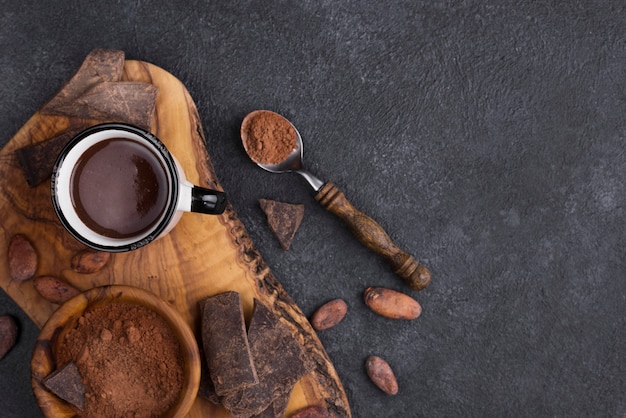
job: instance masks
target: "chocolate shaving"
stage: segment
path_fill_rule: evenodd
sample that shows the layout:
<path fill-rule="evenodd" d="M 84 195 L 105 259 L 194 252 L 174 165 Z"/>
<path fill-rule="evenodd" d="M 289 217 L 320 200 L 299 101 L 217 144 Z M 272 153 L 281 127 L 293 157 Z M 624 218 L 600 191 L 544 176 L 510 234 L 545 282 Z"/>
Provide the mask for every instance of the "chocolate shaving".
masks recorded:
<path fill-rule="evenodd" d="M 259 382 L 246 335 L 246 328 L 242 308 L 240 294 L 230 291 L 207 298 L 202 303 L 202 342 L 207 364 L 216 393 L 221 396 L 234 391 L 238 391 L 256 384 Z"/>
<path fill-rule="evenodd" d="M 269 407 L 272 402 L 283 403 L 285 397 L 288 401 L 292 388 L 300 378 L 312 370 L 312 363 L 307 359 L 306 354 L 289 327 L 264 305 L 255 299 L 254 311 L 250 324 L 248 335 L 248 340 L 259 380 L 257 385 L 227 395 L 222 398 L 222 403 L 234 416 L 243 417 L 249 417 L 259 414 Z"/>
<path fill-rule="evenodd" d="M 53 372 L 45 378 L 42 382 L 47 389 L 60 398 L 68 402 L 81 410 L 84 410 L 85 392 L 85 388 L 81 380 L 81 375 L 78 368 L 74 362 L 68 362 L 61 368 Z"/>
<path fill-rule="evenodd" d="M 63 116 L 74 116 L 74 102 L 88 90 L 97 84 L 103 82 L 112 82 L 119 81 L 122 75 L 124 63 L 125 55 L 123 51 L 110 50 L 106 49 L 94 49 L 89 53 L 76 73 L 62 87 L 58 93 L 41 108 L 40 113 Z"/>
<path fill-rule="evenodd" d="M 24 175 L 27 182 L 30 187 L 35 187 L 50 177 L 57 157 L 63 148 L 80 130 L 75 129 L 71 129 L 62 132 L 62 133 L 48 140 L 24 147 L 19 149 L 15 152 Z"/>
<path fill-rule="evenodd" d="M 300 204 L 292 204 L 266 199 L 259 199 L 261 209 L 266 213 L 268 225 L 277 238 L 283 249 L 288 250 L 294 237 L 296 232 L 300 225 L 304 215 L 304 205 Z"/>

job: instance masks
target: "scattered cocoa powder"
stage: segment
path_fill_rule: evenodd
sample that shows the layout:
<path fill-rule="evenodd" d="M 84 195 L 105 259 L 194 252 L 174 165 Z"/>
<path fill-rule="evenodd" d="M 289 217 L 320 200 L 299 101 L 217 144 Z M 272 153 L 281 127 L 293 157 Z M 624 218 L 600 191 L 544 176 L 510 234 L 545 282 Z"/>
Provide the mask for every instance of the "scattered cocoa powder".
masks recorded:
<path fill-rule="evenodd" d="M 57 367 L 74 360 L 82 376 L 85 387 L 85 403 L 84 416 L 95 417 L 154 417 L 161 416 L 173 406 L 180 395 L 183 384 L 183 364 L 181 348 L 173 332 L 163 318 L 153 311 L 143 306 L 121 303 L 114 303 L 88 311 L 79 319 L 75 329 L 68 332 L 58 348 L 56 359 Z"/>
<path fill-rule="evenodd" d="M 244 146 L 249 156 L 254 162 L 262 164 L 278 164 L 284 161 L 288 157 L 291 152 L 297 148 L 297 141 L 296 132 L 291 123 L 281 116 L 271 111 L 257 111 L 249 121 L 242 128 L 243 132 Z"/>

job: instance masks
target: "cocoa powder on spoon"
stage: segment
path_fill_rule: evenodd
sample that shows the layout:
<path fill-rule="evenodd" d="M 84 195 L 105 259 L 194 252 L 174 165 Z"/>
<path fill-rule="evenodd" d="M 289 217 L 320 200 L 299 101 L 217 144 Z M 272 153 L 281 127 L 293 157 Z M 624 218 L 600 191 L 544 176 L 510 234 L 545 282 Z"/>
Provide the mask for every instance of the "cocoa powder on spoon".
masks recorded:
<path fill-rule="evenodd" d="M 252 113 L 248 123 L 243 128 L 246 133 L 245 137 L 244 146 L 247 153 L 254 162 L 262 164 L 278 164 L 284 161 L 297 147 L 297 141 L 296 132 L 291 123 L 276 113 L 268 111 L 260 110 Z"/>

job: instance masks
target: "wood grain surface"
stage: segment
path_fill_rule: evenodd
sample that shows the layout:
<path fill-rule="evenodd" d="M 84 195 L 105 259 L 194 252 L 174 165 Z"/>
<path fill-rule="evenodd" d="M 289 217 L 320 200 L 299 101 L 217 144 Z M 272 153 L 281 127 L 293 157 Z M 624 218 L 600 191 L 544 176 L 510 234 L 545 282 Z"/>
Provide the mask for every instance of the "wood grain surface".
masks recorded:
<path fill-rule="evenodd" d="M 137 286 L 153 292 L 175 307 L 198 337 L 200 328 L 198 302 L 204 298 L 231 289 L 241 294 L 246 318 L 250 318 L 254 298 L 258 298 L 280 316 L 310 355 L 316 366 L 314 371 L 299 381 L 294 388 L 287 410 L 287 416 L 306 405 L 324 405 L 334 416 L 351 417 L 350 409 L 342 384 L 324 349 L 305 316 L 276 279 L 252 242 L 244 226 L 230 204 L 224 214 L 217 216 L 187 213 L 170 234 L 134 252 L 114 254 L 106 267 L 96 274 L 78 274 L 70 268 L 71 257 L 84 247 L 72 238 L 60 225 L 52 207 L 48 181 L 34 188 L 28 187 L 13 151 L 24 146 L 51 138 L 67 129 L 93 122 L 43 114 L 36 112 L 0 152 L 0 210 L 2 214 L 0 240 L 0 284 L 40 328 L 58 306 L 42 299 L 35 290 L 31 280 L 20 282 L 11 280 L 8 270 L 7 247 L 12 236 L 20 232 L 31 240 L 38 255 L 37 275 L 52 275 L 62 278 L 81 290 L 108 284 L 123 284 Z M 200 186 L 222 190 L 206 149 L 206 143 L 195 105 L 183 84 L 169 73 L 151 64 L 139 61 L 125 61 L 122 80 L 150 82 L 159 88 L 153 130 L 182 165 L 190 182 Z M 226 410 L 198 397 L 188 417 L 228 417 Z"/>

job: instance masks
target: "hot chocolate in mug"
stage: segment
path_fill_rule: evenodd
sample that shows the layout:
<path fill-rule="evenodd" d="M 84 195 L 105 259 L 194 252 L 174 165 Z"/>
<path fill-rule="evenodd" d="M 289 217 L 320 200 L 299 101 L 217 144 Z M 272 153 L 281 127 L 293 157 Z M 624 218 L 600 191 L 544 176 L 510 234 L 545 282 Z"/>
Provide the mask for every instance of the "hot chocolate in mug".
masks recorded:
<path fill-rule="evenodd" d="M 168 233 L 176 224 L 184 212 L 196 212 L 208 214 L 220 214 L 225 210 L 226 198 L 223 192 L 196 186 L 187 181 L 181 166 L 157 137 L 147 131 L 131 125 L 116 123 L 104 123 L 84 130 L 71 140 L 60 153 L 53 170 L 51 185 L 53 206 L 63 226 L 78 240 L 91 248 L 112 252 L 119 252 L 137 249 Z"/>

